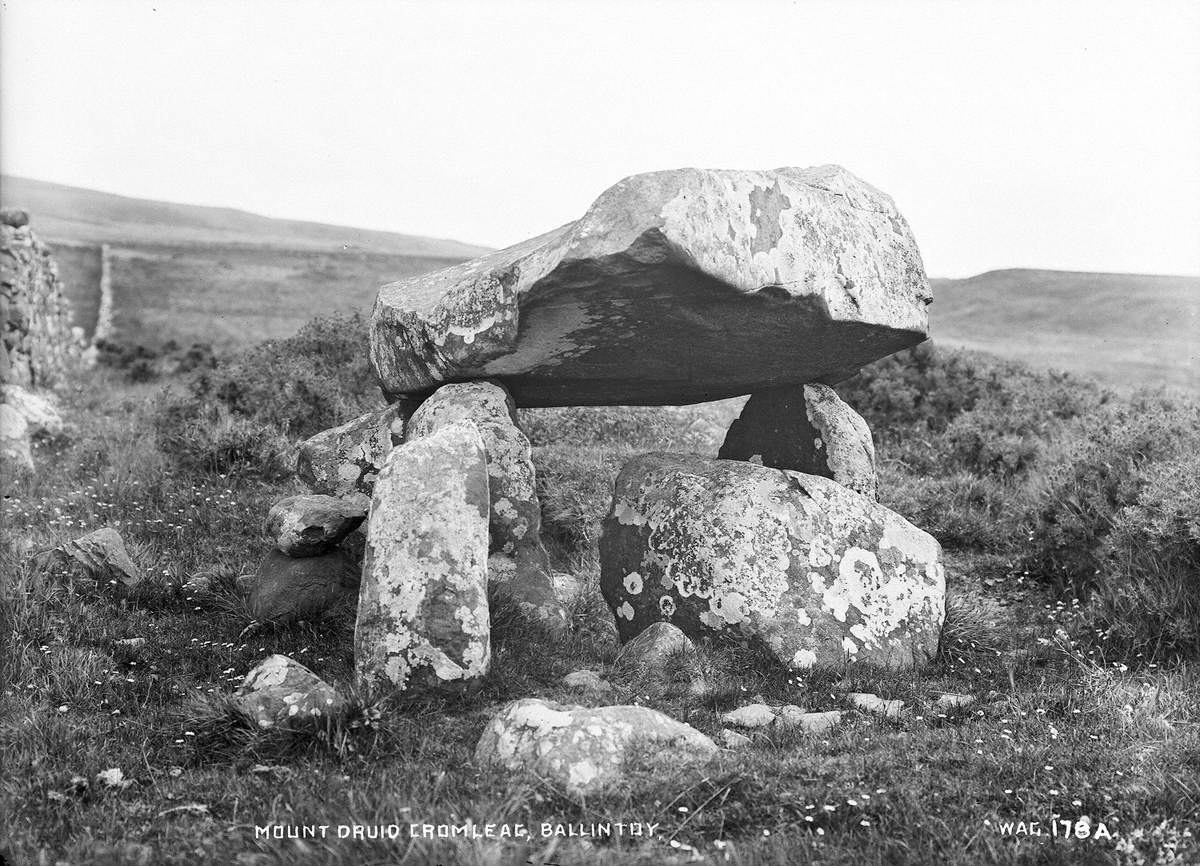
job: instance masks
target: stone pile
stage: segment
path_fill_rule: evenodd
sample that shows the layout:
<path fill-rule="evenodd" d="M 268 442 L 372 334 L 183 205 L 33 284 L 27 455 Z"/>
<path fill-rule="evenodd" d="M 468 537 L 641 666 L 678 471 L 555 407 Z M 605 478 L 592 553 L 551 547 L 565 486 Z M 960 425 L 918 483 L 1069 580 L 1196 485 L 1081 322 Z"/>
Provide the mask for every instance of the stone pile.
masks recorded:
<path fill-rule="evenodd" d="M 632 458 L 619 475 L 600 544 L 601 587 L 627 649 L 616 667 L 668 670 L 699 640 L 726 631 L 758 644 L 795 669 L 862 661 L 901 667 L 922 664 L 937 650 L 945 593 L 940 547 L 933 538 L 877 503 L 873 443 L 867 424 L 829 388 L 870 362 L 925 339 L 930 293 L 915 240 L 891 199 L 842 168 L 824 167 L 757 172 L 686 169 L 631 176 L 602 194 L 579 220 L 511 248 L 380 288 L 371 322 L 370 359 L 390 406 L 312 438 L 300 448 L 300 475 L 337 515 L 366 512 L 365 554 L 355 636 L 356 680 L 363 694 L 475 690 L 490 667 L 489 586 L 556 633 L 568 623 L 539 534 L 540 512 L 530 446 L 517 421 L 516 407 L 596 405 L 674 405 L 750 394 L 716 458 L 650 453 Z M 687 726 L 640 707 L 566 708 L 530 698 L 505 707 L 487 728 L 476 752 L 479 762 L 532 770 L 583 793 L 609 783 L 638 735 L 701 757 L 715 753 L 715 743 Z M 310 554 L 346 528 L 286 510 L 271 523 L 281 555 Z M 841 716 L 766 707 L 766 722 L 822 731 Z M 576 671 L 565 685 L 598 695 L 612 688 L 596 671 Z"/>
<path fill-rule="evenodd" d="M 53 387 L 63 379 L 70 358 L 79 348 L 72 332 L 71 311 L 50 249 L 30 228 L 28 214 L 23 211 L 7 209 L 0 212 L 0 373 L 0 381 L 35 388 Z"/>
<path fill-rule="evenodd" d="M 35 473 L 32 444 L 38 437 L 61 435 L 64 426 L 50 389 L 65 380 L 70 360 L 79 353 L 78 339 L 72 329 L 70 306 L 59 280 L 51 249 L 30 229 L 28 213 L 7 208 L 0 212 L 0 473 L 6 487 Z"/>

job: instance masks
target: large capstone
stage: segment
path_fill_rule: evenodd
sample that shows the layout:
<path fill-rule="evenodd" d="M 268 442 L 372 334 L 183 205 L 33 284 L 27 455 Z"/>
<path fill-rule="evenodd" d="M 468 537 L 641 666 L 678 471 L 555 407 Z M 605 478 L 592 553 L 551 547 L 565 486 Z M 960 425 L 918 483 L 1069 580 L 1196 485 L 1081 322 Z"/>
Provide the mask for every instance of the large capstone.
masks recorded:
<path fill-rule="evenodd" d="M 594 793 L 625 778 L 626 763 L 641 748 L 650 755 L 672 766 L 704 762 L 720 751 L 710 738 L 693 728 L 649 707 L 621 705 L 592 708 L 559 704 L 528 697 L 505 706 L 487 725 L 476 747 L 475 758 L 478 764 L 498 766 L 511 771 L 526 771 L 575 795 Z"/>
<path fill-rule="evenodd" d="M 297 473 L 313 493 L 338 497 L 352 498 L 368 503 L 375 480 L 389 451 L 403 437 L 405 416 L 402 406 L 397 404 L 365 414 L 345 424 L 321 432 L 302 443 L 298 451 Z"/>
<path fill-rule="evenodd" d="M 780 661 L 797 669 L 859 660 L 898 668 L 925 662 L 935 654 L 944 614 L 945 583 L 939 543 L 892 511 L 826 478 L 736 461 L 708 459 L 690 455 L 648 454 L 629 461 L 617 478 L 612 506 L 603 524 L 600 545 L 602 593 L 614 613 L 621 640 L 628 640 L 656 621 L 671 622 L 693 637 L 729 630 L 761 643 Z"/>
<path fill-rule="evenodd" d="M 541 509 L 535 486 L 535 473 L 530 442 L 518 426 L 512 399 L 500 385 L 486 382 L 444 385 L 414 412 L 407 426 L 406 439 L 411 441 L 430 434 L 450 424 L 466 421 L 475 424 L 481 436 L 487 456 L 490 508 L 489 524 L 491 557 L 490 578 L 515 602 L 535 618 L 555 627 L 566 625 L 567 613 L 556 597 L 547 553 L 540 539 Z"/>
<path fill-rule="evenodd" d="M 889 197 L 838 166 L 763 171 L 673 170 L 631 176 L 605 191 L 579 220 L 510 248 L 464 263 L 381 287 L 371 320 L 371 359 L 385 393 L 393 398 L 426 394 L 446 382 L 488 378 L 501 379 L 521 407 L 622 404 L 680 404 L 719 399 L 787 385 L 839 381 L 867 363 L 924 340 L 927 329 L 928 284 L 913 234 Z"/>
<path fill-rule="evenodd" d="M 874 499 L 877 488 L 874 447 L 870 430 L 863 418 L 848 405 L 828 385 L 810 384 L 803 386 L 757 392 L 750 397 L 739 416 L 731 425 L 719 453 L 719 458 L 752 461 L 773 468 L 794 470 L 831 478 L 851 490 Z"/>
<path fill-rule="evenodd" d="M 418 688 L 457 691 L 473 688 L 487 671 L 490 658 L 490 632 L 487 581 L 489 499 L 486 454 L 478 429 L 469 422 L 459 422 L 392 449 L 375 483 L 368 522 L 365 558 L 355 634 L 355 660 L 358 685 L 367 693 Z"/>

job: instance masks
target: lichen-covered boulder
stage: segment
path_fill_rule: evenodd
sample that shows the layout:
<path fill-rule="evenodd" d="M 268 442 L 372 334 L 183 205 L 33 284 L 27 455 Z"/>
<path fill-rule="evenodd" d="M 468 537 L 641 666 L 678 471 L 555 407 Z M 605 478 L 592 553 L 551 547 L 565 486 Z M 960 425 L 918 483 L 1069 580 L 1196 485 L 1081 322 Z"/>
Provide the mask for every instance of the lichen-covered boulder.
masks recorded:
<path fill-rule="evenodd" d="M 612 506 L 603 524 L 600 548 L 602 593 L 614 614 L 620 636 L 626 640 L 658 620 L 671 622 L 693 637 L 728 629 L 760 642 L 783 663 L 800 668 L 857 660 L 898 667 L 922 663 L 935 655 L 944 614 L 945 582 L 939 543 L 891 511 L 827 478 L 728 460 L 713 460 L 690 455 L 648 454 L 629 461 L 617 478 Z"/>
<path fill-rule="evenodd" d="M 248 673 L 232 699 L 234 706 L 262 728 L 294 729 L 330 721 L 346 710 L 346 702 L 337 690 L 322 680 L 306 667 L 285 655 L 276 654 L 267 658 Z"/>
<path fill-rule="evenodd" d="M 461 692 L 475 688 L 487 671 L 490 659 L 490 628 L 487 589 L 488 526 L 489 501 L 486 456 L 481 436 L 473 424 L 459 421 L 391 450 L 375 483 L 368 524 L 363 576 L 355 634 L 356 680 L 365 692 L 422 688 Z"/>
<path fill-rule="evenodd" d="M 302 443 L 298 451 L 297 474 L 314 493 L 369 502 L 374 482 L 390 449 L 403 438 L 405 415 L 403 404 L 394 404 L 385 408 L 371 412 L 340 426 L 319 433 Z"/>
<path fill-rule="evenodd" d="M 889 197 L 838 166 L 752 171 L 681 169 L 630 176 L 603 193 L 576 222 L 478 259 L 381 287 L 371 320 L 371 361 L 388 396 L 424 395 L 448 381 L 494 378 L 505 382 L 519 406 L 692 403 L 815 381 L 836 382 L 868 363 L 925 339 L 929 285 L 912 232 Z"/>
<path fill-rule="evenodd" d="M 673 765 L 704 762 L 720 750 L 707 735 L 648 707 L 622 705 L 593 708 L 559 704 L 529 697 L 507 705 L 487 725 L 475 749 L 475 761 L 482 765 L 496 765 L 511 771 L 528 771 L 577 795 L 594 793 L 622 779 L 627 760 L 640 746 Z"/>
<path fill-rule="evenodd" d="M 251 614 L 257 621 L 283 623 L 302 619 L 315 620 L 329 616 L 352 602 L 360 583 L 361 569 L 346 551 L 338 549 L 314 556 L 295 558 L 273 548 L 260 562 L 249 593 L 248 606 Z"/>
<path fill-rule="evenodd" d="M 104 527 L 60 546 L 57 550 L 57 562 L 67 565 L 73 577 L 94 581 L 100 589 L 108 588 L 123 593 L 136 587 L 143 579 L 143 574 L 128 555 L 121 535 L 110 527 Z"/>
<path fill-rule="evenodd" d="M 266 523 L 266 532 L 280 552 L 292 557 L 311 557 L 327 552 L 335 547 L 365 520 L 367 511 L 362 501 L 317 494 L 291 496 L 279 501 L 269 511 Z"/>
<path fill-rule="evenodd" d="M 564 607 L 556 597 L 550 571 L 549 559 L 540 539 L 541 509 L 536 490 L 531 444 L 517 424 L 515 410 L 511 397 L 501 386 L 490 382 L 446 384 L 423 402 L 410 418 L 406 431 L 406 442 L 431 434 L 446 425 L 465 421 L 474 423 L 479 431 L 487 456 L 490 508 L 489 522 L 490 548 L 495 554 L 490 564 L 490 578 L 521 607 L 534 617 L 554 627 L 565 626 L 568 618 Z"/>
<path fill-rule="evenodd" d="M 744 460 L 779 469 L 787 469 L 830 478 L 853 491 L 875 499 L 877 488 L 874 447 L 870 430 L 863 418 L 848 405 L 828 385 L 810 384 L 805 386 L 755 392 L 746 403 L 739 417 L 731 425 L 718 455 L 722 459 Z"/>

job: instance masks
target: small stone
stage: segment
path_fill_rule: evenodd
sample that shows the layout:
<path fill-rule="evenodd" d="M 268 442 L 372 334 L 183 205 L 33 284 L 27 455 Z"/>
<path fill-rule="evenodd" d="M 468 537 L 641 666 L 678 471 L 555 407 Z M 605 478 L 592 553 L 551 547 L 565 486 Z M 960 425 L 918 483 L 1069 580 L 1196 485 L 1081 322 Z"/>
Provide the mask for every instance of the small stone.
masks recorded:
<path fill-rule="evenodd" d="M 943 693 L 936 699 L 936 705 L 944 709 L 964 708 L 972 705 L 977 701 L 974 697 L 969 695 L 953 693 Z"/>
<path fill-rule="evenodd" d="M 694 651 L 694 643 L 678 627 L 670 623 L 660 621 L 650 625 L 623 646 L 615 662 L 615 667 L 645 674 L 666 675 L 671 667 L 677 667 L 681 656 Z"/>
<path fill-rule="evenodd" d="M 827 711 L 825 712 L 812 712 L 803 714 L 797 717 L 793 717 L 803 731 L 807 733 L 823 733 L 842 722 L 842 711 Z"/>
<path fill-rule="evenodd" d="M 765 704 L 758 703 L 747 705 L 726 713 L 721 718 L 721 722 L 744 728 L 755 728 L 766 727 L 776 720 L 776 714 Z"/>
<path fill-rule="evenodd" d="M 729 749 L 741 749 L 750 746 L 752 742 L 751 738 L 733 730 L 726 728 L 720 732 L 720 740 L 723 746 Z"/>
<path fill-rule="evenodd" d="M 590 670 L 580 670 L 567 674 L 560 681 L 569 688 L 582 691 L 592 691 L 602 693 L 610 692 L 614 689 L 611 684 L 602 678 L 597 672 Z"/>
<path fill-rule="evenodd" d="M 144 647 L 147 643 L 147 639 L 144 637 L 135 637 L 133 638 L 121 639 L 114 642 L 114 645 L 130 649 L 138 649 Z"/>
<path fill-rule="evenodd" d="M 567 573 L 559 572 L 551 572 L 551 580 L 555 596 L 563 607 L 568 610 L 574 608 L 583 596 L 584 588 L 583 582 L 575 576 Z"/>
<path fill-rule="evenodd" d="M 340 602 L 351 600 L 360 583 L 360 570 L 349 555 L 341 550 L 307 558 L 294 558 L 272 549 L 260 563 L 249 596 L 248 604 L 251 615 L 260 622 L 288 622 L 293 620 L 322 618 L 336 611 Z"/>
<path fill-rule="evenodd" d="M 539 779 L 564 787 L 571 795 L 589 795 L 624 779 L 627 757 L 637 746 L 652 746 L 659 758 L 674 765 L 703 763 L 720 751 L 710 738 L 688 725 L 647 707 L 621 705 L 592 708 L 559 704 L 528 697 L 506 705 L 488 724 L 475 749 L 475 760 L 482 765 L 497 765 L 509 770 L 527 770 Z"/>
<path fill-rule="evenodd" d="M 872 693 L 865 693 L 851 692 L 847 697 L 849 702 L 854 706 L 865 711 L 891 718 L 898 718 L 905 703 L 900 700 L 885 700 Z"/>
<path fill-rule="evenodd" d="M 345 710 L 345 701 L 338 691 L 318 677 L 303 665 L 284 655 L 276 654 L 266 659 L 248 673 L 233 697 L 233 704 L 261 728 L 296 728 L 333 719 Z"/>
<path fill-rule="evenodd" d="M 291 496 L 279 501 L 270 510 L 266 523 L 266 531 L 280 552 L 293 557 L 306 557 L 319 555 L 333 549 L 366 519 L 367 509 L 362 502 L 320 494 Z"/>
<path fill-rule="evenodd" d="M 213 579 L 211 575 L 207 574 L 197 574 L 189 578 L 183 583 L 182 588 L 187 595 L 192 596 L 200 596 L 208 594 L 212 590 Z"/>
<path fill-rule="evenodd" d="M 113 587 L 122 592 L 132 589 L 142 581 L 143 575 L 127 554 L 122 537 L 117 531 L 109 527 L 104 527 L 63 545 L 58 549 L 64 558 L 68 559 L 88 578 L 95 581 L 99 588 Z"/>
<path fill-rule="evenodd" d="M 783 706 L 779 709 L 776 724 L 785 727 L 793 727 L 802 725 L 804 717 L 809 714 L 804 708 L 796 705 L 789 704 Z"/>

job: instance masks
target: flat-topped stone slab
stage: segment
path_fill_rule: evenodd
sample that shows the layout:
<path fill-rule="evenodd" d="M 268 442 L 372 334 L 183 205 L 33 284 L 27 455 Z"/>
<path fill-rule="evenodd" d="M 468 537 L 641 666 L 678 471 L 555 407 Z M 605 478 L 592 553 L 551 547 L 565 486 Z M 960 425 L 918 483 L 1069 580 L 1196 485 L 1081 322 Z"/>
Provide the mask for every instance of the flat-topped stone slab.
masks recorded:
<path fill-rule="evenodd" d="M 577 222 L 484 257 L 381 287 L 371 322 L 371 360 L 388 399 L 424 396 L 445 382 L 495 377 L 510 390 L 518 406 L 680 404 L 718 399 L 786 385 L 839 381 L 869 362 L 924 340 L 930 291 L 915 239 L 890 198 L 838 166 L 763 171 L 673 170 L 631 176 L 605 191 Z"/>

